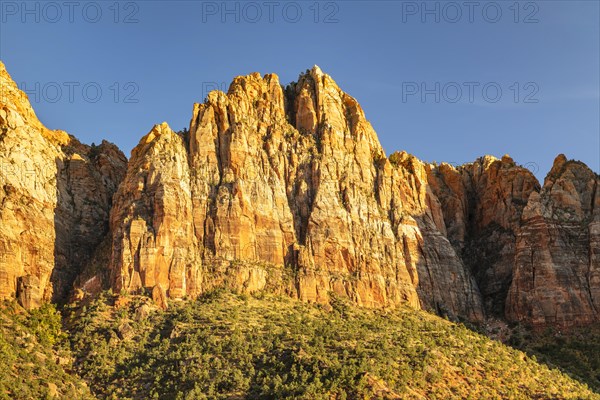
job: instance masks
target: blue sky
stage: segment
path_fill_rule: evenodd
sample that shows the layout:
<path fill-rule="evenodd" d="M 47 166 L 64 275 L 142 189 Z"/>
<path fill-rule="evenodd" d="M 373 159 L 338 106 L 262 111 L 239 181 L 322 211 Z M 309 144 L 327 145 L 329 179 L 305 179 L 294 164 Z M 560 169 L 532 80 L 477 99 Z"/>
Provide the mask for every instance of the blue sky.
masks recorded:
<path fill-rule="evenodd" d="M 235 75 L 276 72 L 284 84 L 296 79 L 299 73 L 316 64 L 337 81 L 341 88 L 359 100 L 388 154 L 403 149 L 427 161 L 469 162 L 484 154 L 510 154 L 518 163 L 528 165 L 542 179 L 558 153 L 583 161 L 598 173 L 600 169 L 600 46 L 599 1 L 480 1 L 469 7 L 464 2 L 348 1 L 249 2 L 153 1 L 81 1 L 70 7 L 61 2 L 1 2 L 0 7 L 0 57 L 17 83 L 28 91 L 37 114 L 49 128 L 64 129 L 86 143 L 99 142 L 104 138 L 119 145 L 127 155 L 153 124 L 166 121 L 176 130 L 189 125 L 193 103 L 202 101 L 210 87 L 226 87 Z"/>

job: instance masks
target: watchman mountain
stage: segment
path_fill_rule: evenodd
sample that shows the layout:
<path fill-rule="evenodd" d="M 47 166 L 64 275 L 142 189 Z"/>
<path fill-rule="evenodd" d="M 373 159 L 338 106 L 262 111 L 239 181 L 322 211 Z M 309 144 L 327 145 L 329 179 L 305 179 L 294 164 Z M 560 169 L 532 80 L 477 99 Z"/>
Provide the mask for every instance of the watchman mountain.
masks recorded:
<path fill-rule="evenodd" d="M 426 311 L 454 321 L 483 326 L 491 321 L 530 327 L 533 331 L 578 329 L 600 323 L 600 204 L 599 175 L 582 163 L 558 154 L 542 185 L 529 170 L 506 155 L 499 159 L 489 155 L 460 166 L 424 162 L 403 151 L 387 156 L 359 103 L 316 66 L 300 75 L 298 81 L 283 87 L 276 74 L 236 76 L 227 93 L 212 91 L 202 103 L 194 104 L 189 127 L 176 133 L 164 122 L 153 127 L 132 151 L 129 159 L 111 142 L 89 146 L 63 131 L 47 129 L 36 116 L 28 100 L 0 62 L 0 299 L 31 312 L 50 302 L 66 309 L 78 304 L 92 304 L 111 290 L 118 304 L 133 299 L 152 298 L 146 306 L 160 313 L 223 289 L 234 296 L 271 296 L 284 304 L 332 311 L 341 301 L 357 313 Z M 388 383 L 377 393 L 395 399 Z M 366 376 L 371 388 L 384 384 Z"/>

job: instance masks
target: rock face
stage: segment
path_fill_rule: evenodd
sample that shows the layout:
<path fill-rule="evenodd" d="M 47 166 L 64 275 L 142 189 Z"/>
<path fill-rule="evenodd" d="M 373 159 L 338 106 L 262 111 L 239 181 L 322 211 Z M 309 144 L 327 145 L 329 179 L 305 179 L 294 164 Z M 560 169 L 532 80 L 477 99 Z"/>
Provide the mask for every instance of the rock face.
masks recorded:
<path fill-rule="evenodd" d="M 157 285 L 169 290 L 169 294 L 174 297 L 181 297 L 185 295 L 195 296 L 199 293 L 197 259 L 198 246 L 194 235 L 192 219 L 192 204 L 188 158 L 183 139 L 164 123 L 154 127 L 152 131 L 142 139 L 137 147 L 133 150 L 126 177 L 115 197 L 116 201 L 111 214 L 111 225 L 113 236 L 111 264 L 119 268 L 110 268 L 113 274 L 112 279 L 117 289 L 130 291 L 144 287 L 151 289 Z"/>
<path fill-rule="evenodd" d="M 598 176 L 580 162 L 568 161 L 564 155 L 559 155 L 545 180 L 542 190 L 531 195 L 523 212 L 522 225 L 517 237 L 514 276 L 507 300 L 507 317 L 514 320 L 531 322 L 535 325 L 552 325 L 571 326 L 599 320 L 600 304 L 600 195 L 598 189 Z"/>
<path fill-rule="evenodd" d="M 64 300 L 81 268 L 87 261 L 94 249 L 108 231 L 108 219 L 113 194 L 125 173 L 126 159 L 117 147 L 107 142 L 93 148 L 82 144 L 63 131 L 53 131 L 45 128 L 37 118 L 25 94 L 18 89 L 0 61 L 0 270 L 0 299 L 15 297 L 27 308 L 39 306 L 42 301 Z"/>
<path fill-rule="evenodd" d="M 474 279 L 447 238 L 441 205 L 428 184 L 428 166 L 404 153 L 395 164 L 389 161 L 358 103 L 338 88 L 334 81 L 316 67 L 284 90 L 275 75 L 236 77 L 227 94 L 212 91 L 206 103 L 195 105 L 188 136 L 180 137 L 163 124 L 153 128 L 132 153 L 127 176 L 116 197 L 110 224 L 114 233 L 111 266 L 115 288 L 131 290 L 148 289 L 159 283 L 171 297 L 195 296 L 220 284 L 242 291 L 276 290 L 308 301 L 327 302 L 332 292 L 366 306 L 394 306 L 402 302 L 472 319 L 483 318 L 482 301 Z"/>
<path fill-rule="evenodd" d="M 484 301 L 485 309 L 488 315 L 502 316 L 504 312 L 505 302 L 512 279 L 515 251 L 515 240 L 521 224 L 521 215 L 529 197 L 534 192 L 539 191 L 538 181 L 529 170 L 516 166 L 513 160 L 507 155 L 500 160 L 490 156 L 485 156 L 472 163 L 455 168 L 447 164 L 443 164 L 437 168 L 431 168 L 429 176 L 432 189 L 441 203 L 449 239 L 476 279 Z"/>
<path fill-rule="evenodd" d="M 189 134 L 177 135 L 164 124 L 155 126 L 133 151 L 126 179 L 116 195 L 111 220 L 113 246 L 110 268 L 116 289 L 151 291 L 158 286 L 171 298 L 193 297 L 220 285 L 244 292 L 266 290 L 289 294 L 306 301 L 327 302 L 333 293 L 365 306 L 393 306 L 403 303 L 473 320 L 482 320 L 487 314 L 540 325 L 550 324 L 573 325 L 597 320 L 598 271 L 598 212 L 594 205 L 598 176 L 581 164 L 569 174 L 555 167 L 549 176 L 562 175 L 561 192 L 550 190 L 548 179 L 543 189 L 530 171 L 517 165 L 508 155 L 500 159 L 488 156 L 459 167 L 427 164 L 405 153 L 396 153 L 387 158 L 357 101 L 340 90 L 333 80 L 315 67 L 284 89 L 275 75 L 237 77 L 227 93 L 211 92 L 204 104 L 195 104 Z M 571 249 L 568 241 L 557 242 L 553 248 L 542 244 L 554 235 L 548 229 L 540 231 L 531 215 L 538 205 L 568 213 L 568 223 L 550 225 L 558 232 L 583 231 Z M 533 282 L 531 262 L 562 278 Z M 547 256 L 531 260 L 526 243 L 536 233 L 535 246 L 544 246 Z M 560 308 L 565 316 L 554 317 Z"/>
<path fill-rule="evenodd" d="M 597 175 L 583 164 L 559 155 L 542 188 L 532 173 L 505 156 L 500 159 L 488 156 L 458 167 L 425 163 L 404 152 L 387 157 L 359 104 L 316 66 L 284 89 L 275 75 L 235 77 L 227 93 L 211 92 L 204 103 L 194 105 L 189 132 L 176 133 L 165 123 L 155 126 L 136 146 L 124 171 L 126 160 L 115 146 L 106 143 L 91 149 L 63 132 L 44 129 L 4 70 L 2 78 L 9 95 L 0 109 L 0 157 L 8 165 L 31 164 L 19 174 L 3 172 L 0 243 L 4 255 L 0 268 L 0 298 L 16 296 L 30 308 L 52 297 L 63 297 L 75 280 L 79 296 L 110 286 L 118 292 L 144 292 L 152 296 L 159 307 L 166 308 L 169 300 L 193 297 L 222 286 L 244 293 L 267 291 L 285 294 L 307 301 L 325 303 L 337 295 L 369 307 L 392 307 L 405 304 L 479 322 L 489 315 L 539 326 L 584 324 L 600 320 L 600 198 Z M 42 180 L 22 179 L 48 171 Z"/>

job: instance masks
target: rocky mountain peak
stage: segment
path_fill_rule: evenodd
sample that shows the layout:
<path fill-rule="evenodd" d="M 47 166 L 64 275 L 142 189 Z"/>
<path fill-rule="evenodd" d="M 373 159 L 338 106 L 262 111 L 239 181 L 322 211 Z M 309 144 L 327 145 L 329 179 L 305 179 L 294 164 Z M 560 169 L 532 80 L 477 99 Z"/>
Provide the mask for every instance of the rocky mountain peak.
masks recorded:
<path fill-rule="evenodd" d="M 150 132 L 147 135 L 143 137 L 141 141 L 147 143 L 151 142 L 155 138 L 164 134 L 169 135 L 174 133 L 172 129 L 170 127 L 167 122 L 161 122 L 163 123 L 154 125 Z"/>
<path fill-rule="evenodd" d="M 127 161 L 117 147 L 107 142 L 91 147 L 40 125 L 25 96 L 3 71 L 0 75 L 8 100 L 0 104 L 1 160 L 14 166 L 24 162 L 51 172 L 43 182 L 21 181 L 14 174 L 2 173 L 6 183 L 0 192 L 0 248 L 5 254 L 0 262 L 0 297 L 18 296 L 30 308 L 51 297 L 63 298 L 74 281 L 83 292 L 93 292 L 109 286 L 118 291 L 154 293 L 161 300 L 193 297 L 219 286 L 246 293 L 269 291 L 323 304 L 338 295 L 366 307 L 393 307 L 402 304 L 477 321 L 492 316 L 544 326 L 554 324 L 570 326 L 599 320 L 600 299 L 600 202 L 597 175 L 583 164 L 559 155 L 542 188 L 531 172 L 508 157 L 485 156 L 461 166 L 429 164 L 404 151 L 387 156 L 358 102 L 339 88 L 335 81 L 316 66 L 284 88 L 275 74 L 252 74 L 235 78 L 226 92 L 212 91 L 203 103 L 194 104 L 188 135 L 177 134 L 165 123 L 156 125 L 142 138 Z"/>
<path fill-rule="evenodd" d="M 551 174 L 552 172 L 557 173 L 566 164 L 568 160 L 566 156 L 564 154 L 561 154 L 557 155 L 553 163 L 552 169 L 551 170 Z"/>
<path fill-rule="evenodd" d="M 10 129 L 15 129 L 27 126 L 37 130 L 47 139 L 60 146 L 69 144 L 73 138 L 69 136 L 66 132 L 59 130 L 49 130 L 38 119 L 29 101 L 27 94 L 19 89 L 17 85 L 7 71 L 3 63 L 0 62 L 0 123 Z"/>
<path fill-rule="evenodd" d="M 514 320 L 528 319 L 528 308 L 513 296 L 523 278 L 519 267 L 523 229 L 535 201 L 545 202 L 548 196 L 530 171 L 517 165 L 510 156 L 486 156 L 460 167 L 426 164 L 406 152 L 393 153 L 388 159 L 357 101 L 342 91 L 332 78 L 315 67 L 283 89 L 276 75 L 252 74 L 234 79 L 227 93 L 211 92 L 205 103 L 194 105 L 187 148 L 184 140 L 154 141 L 132 157 L 128 175 L 116 197 L 111 220 L 114 232 L 111 271 L 124 288 L 131 290 L 160 286 L 168 297 L 193 296 L 220 285 L 248 292 L 267 290 L 285 293 L 307 301 L 327 302 L 333 293 L 367 306 L 390 306 L 406 303 L 445 314 L 479 320 L 486 314 L 506 316 Z M 590 317 L 561 320 L 561 324 L 572 324 L 598 317 L 591 311 L 586 311 Z M 567 283 L 586 291 L 591 283 Z M 548 319 L 533 319 L 534 323 L 547 324 Z"/>
<path fill-rule="evenodd" d="M 319 66 L 315 64 L 311 69 L 311 74 L 316 80 L 316 77 L 324 75 L 323 74 L 323 73 Z"/>

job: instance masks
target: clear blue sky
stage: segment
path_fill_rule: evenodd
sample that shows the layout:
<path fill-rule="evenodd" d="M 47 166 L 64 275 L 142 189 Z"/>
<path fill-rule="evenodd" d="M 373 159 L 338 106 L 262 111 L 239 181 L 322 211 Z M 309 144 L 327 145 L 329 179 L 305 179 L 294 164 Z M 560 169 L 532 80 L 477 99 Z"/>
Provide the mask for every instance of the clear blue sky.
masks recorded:
<path fill-rule="evenodd" d="M 276 72 L 284 84 L 296 79 L 299 73 L 317 64 L 362 104 L 387 153 L 403 149 L 427 161 L 467 162 L 485 154 L 510 154 L 518 163 L 531 165 L 543 179 L 557 153 L 586 162 L 597 173 L 600 167 L 599 1 L 539 1 L 535 2 L 481 1 L 471 9 L 463 1 L 453 2 L 423 2 L 379 1 L 297 2 L 228 2 L 226 11 L 221 2 L 177 1 L 96 2 L 81 1 L 70 9 L 63 1 L 51 2 L 16 2 L 1 2 L 0 55 L 17 84 L 25 84 L 37 114 L 48 127 L 64 129 L 88 144 L 106 139 L 118 144 L 127 155 L 153 124 L 166 121 L 176 130 L 189 125 L 193 102 L 201 102 L 213 83 L 226 87 L 235 75 Z M 97 88 L 103 95 L 94 103 Z M 498 87 L 503 93 L 494 103 Z M 421 88 L 431 91 L 422 98 Z M 35 97 L 36 82 L 40 93 Z"/>

